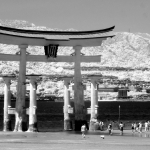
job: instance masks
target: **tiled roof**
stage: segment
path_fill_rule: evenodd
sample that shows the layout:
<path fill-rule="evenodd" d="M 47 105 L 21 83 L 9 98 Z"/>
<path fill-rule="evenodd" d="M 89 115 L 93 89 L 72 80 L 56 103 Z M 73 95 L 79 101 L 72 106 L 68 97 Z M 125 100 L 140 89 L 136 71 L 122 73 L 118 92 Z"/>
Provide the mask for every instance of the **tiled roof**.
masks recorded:
<path fill-rule="evenodd" d="M 0 34 L 10 35 L 15 36 L 31 38 L 37 38 L 49 40 L 63 40 L 80 39 L 86 39 L 106 37 L 111 37 L 115 36 L 109 31 L 111 31 L 113 30 L 115 26 L 112 26 L 112 27 L 100 30 L 84 31 L 49 31 L 33 30 L 29 30 L 13 28 L 8 27 L 0 26 Z"/>

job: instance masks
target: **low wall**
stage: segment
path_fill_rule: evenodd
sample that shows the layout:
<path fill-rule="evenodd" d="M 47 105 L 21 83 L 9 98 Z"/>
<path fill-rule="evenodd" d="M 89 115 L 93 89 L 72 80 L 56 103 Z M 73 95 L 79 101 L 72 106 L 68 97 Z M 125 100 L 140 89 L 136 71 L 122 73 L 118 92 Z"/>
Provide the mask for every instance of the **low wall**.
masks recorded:
<path fill-rule="evenodd" d="M 98 119 L 103 121 L 106 125 L 110 120 L 114 122 L 116 127 L 119 116 L 119 105 L 120 107 L 120 120 L 126 122 L 126 127 L 128 126 L 127 124 L 129 124 L 134 121 L 138 121 L 140 120 L 144 122 L 146 120 L 150 120 L 150 102 L 141 102 L 136 101 L 132 102 L 122 101 L 100 101 L 98 102 L 99 108 L 99 114 Z M 41 101 L 37 101 L 37 112 L 38 126 L 40 131 L 51 131 L 56 129 L 57 130 L 63 130 L 63 107 L 64 103 L 62 102 Z M 3 101 L 0 101 L 0 130 L 2 130 L 3 122 L 3 105 L 4 107 Z M 85 107 L 88 108 L 90 107 L 90 101 L 86 101 L 85 103 Z M 13 129 L 15 119 L 14 115 L 12 115 L 12 127 Z M 15 101 L 12 101 L 12 107 L 15 107 Z M 26 102 L 26 107 L 29 107 L 29 101 Z M 87 115 L 87 119 L 89 122 L 90 118 L 90 115 Z M 72 114 L 71 118 L 73 119 L 74 117 Z M 73 106 L 73 102 L 71 105 Z"/>

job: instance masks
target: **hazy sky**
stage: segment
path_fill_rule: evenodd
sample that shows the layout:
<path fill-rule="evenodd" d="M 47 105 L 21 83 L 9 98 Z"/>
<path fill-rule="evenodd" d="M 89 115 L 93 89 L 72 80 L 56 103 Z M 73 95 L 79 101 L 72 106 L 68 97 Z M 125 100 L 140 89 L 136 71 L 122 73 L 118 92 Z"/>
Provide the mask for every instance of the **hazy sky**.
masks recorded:
<path fill-rule="evenodd" d="M 38 26 L 45 26 L 51 28 L 67 29 L 72 28 L 79 30 L 93 30 L 106 28 L 114 25 L 116 26 L 115 31 L 138 32 L 143 32 L 150 33 L 150 0 L 0 0 L 0 20 L 25 20 L 33 23 Z"/>

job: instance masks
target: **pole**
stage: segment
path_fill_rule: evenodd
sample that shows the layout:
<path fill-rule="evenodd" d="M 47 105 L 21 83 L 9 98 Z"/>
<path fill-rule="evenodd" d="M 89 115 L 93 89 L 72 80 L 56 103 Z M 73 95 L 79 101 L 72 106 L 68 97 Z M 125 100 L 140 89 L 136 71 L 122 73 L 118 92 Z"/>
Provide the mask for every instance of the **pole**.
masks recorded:
<path fill-rule="evenodd" d="M 120 104 L 119 107 L 119 115 L 118 122 L 120 122 Z"/>

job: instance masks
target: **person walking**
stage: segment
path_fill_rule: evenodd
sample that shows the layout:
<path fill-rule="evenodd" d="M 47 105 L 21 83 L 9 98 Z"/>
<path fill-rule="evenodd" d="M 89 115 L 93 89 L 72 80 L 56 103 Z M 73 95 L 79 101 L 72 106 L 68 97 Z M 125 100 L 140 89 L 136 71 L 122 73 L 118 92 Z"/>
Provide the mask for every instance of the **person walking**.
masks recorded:
<path fill-rule="evenodd" d="M 123 126 L 124 126 L 122 122 L 119 124 L 120 130 L 120 135 L 123 135 Z"/>
<path fill-rule="evenodd" d="M 84 123 L 81 127 L 82 138 L 85 138 L 85 133 L 87 129 L 85 124 Z"/>

